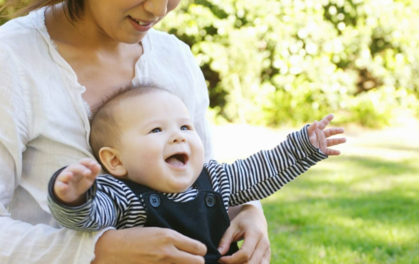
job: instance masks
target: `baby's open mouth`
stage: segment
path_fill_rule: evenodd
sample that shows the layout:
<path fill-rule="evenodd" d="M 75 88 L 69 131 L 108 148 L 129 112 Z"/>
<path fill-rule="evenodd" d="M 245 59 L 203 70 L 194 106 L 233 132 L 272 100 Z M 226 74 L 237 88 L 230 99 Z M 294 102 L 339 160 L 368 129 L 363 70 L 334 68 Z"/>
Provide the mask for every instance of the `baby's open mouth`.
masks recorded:
<path fill-rule="evenodd" d="M 178 154 L 173 155 L 169 157 L 165 160 L 166 162 L 167 163 L 173 166 L 174 166 L 178 167 L 183 166 L 187 163 L 188 159 L 188 156 L 186 154 L 182 153 L 178 153 Z"/>

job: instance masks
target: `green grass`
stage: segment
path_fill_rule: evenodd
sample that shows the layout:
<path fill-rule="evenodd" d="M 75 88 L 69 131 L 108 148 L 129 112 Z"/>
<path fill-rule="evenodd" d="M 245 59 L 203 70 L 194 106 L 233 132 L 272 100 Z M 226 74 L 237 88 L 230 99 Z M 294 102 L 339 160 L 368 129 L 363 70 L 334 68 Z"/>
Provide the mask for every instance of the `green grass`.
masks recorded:
<path fill-rule="evenodd" d="M 381 150 L 383 154 L 393 151 L 408 151 L 409 155 L 399 159 L 384 158 L 379 155 L 362 156 L 354 154 L 326 160 L 292 182 L 274 195 L 262 201 L 268 222 L 272 252 L 271 264 L 288 263 L 321 263 L 400 264 L 404 263 L 409 264 L 419 263 L 419 150 L 396 145 Z"/>

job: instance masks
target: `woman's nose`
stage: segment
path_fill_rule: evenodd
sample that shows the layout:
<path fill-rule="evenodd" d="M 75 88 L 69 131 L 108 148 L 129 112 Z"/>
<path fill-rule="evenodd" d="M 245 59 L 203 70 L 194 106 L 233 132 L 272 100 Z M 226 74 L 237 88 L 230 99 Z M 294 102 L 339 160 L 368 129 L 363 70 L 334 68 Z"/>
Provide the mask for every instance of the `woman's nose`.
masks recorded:
<path fill-rule="evenodd" d="M 149 12 L 153 14 L 158 17 L 162 17 L 166 15 L 167 13 L 168 0 L 146 0 L 146 2 L 144 2 L 144 9 Z"/>

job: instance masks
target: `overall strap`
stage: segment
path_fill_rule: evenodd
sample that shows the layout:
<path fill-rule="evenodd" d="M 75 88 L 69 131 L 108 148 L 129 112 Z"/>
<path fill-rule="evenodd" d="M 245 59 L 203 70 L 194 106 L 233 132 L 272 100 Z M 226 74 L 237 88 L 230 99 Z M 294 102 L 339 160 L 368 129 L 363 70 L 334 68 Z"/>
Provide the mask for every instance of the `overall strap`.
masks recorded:
<path fill-rule="evenodd" d="M 202 190 L 213 191 L 213 189 L 210 177 L 208 172 L 205 166 L 204 166 L 198 178 L 195 183 L 198 189 L 198 190 Z"/>

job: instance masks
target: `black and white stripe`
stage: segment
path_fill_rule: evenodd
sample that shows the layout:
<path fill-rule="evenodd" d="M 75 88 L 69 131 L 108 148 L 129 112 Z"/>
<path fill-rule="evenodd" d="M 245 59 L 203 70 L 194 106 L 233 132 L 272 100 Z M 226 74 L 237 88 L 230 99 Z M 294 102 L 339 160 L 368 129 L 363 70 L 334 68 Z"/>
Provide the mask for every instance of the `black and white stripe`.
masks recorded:
<path fill-rule="evenodd" d="M 317 163 L 328 157 L 312 146 L 309 140 L 306 127 L 301 130 L 290 134 L 285 141 L 270 151 L 261 151 L 243 160 L 238 160 L 231 164 L 220 164 L 213 160 L 204 165 L 209 173 L 214 191 L 218 192 L 222 195 L 225 208 L 227 211 L 229 206 L 236 206 L 254 200 L 260 200 L 272 194 Z M 99 176 L 95 184 L 87 194 L 88 202 L 81 206 L 75 207 L 69 207 L 59 204 L 51 195 L 51 190 L 48 199 L 50 208 L 55 218 L 61 225 L 73 229 L 87 231 L 95 231 L 112 225 L 118 229 L 144 225 L 146 221 L 146 210 L 144 201 L 136 196 L 125 184 L 109 175 Z M 197 196 L 198 190 L 193 186 L 183 193 L 164 193 L 168 198 L 180 203 L 191 201 Z"/>

